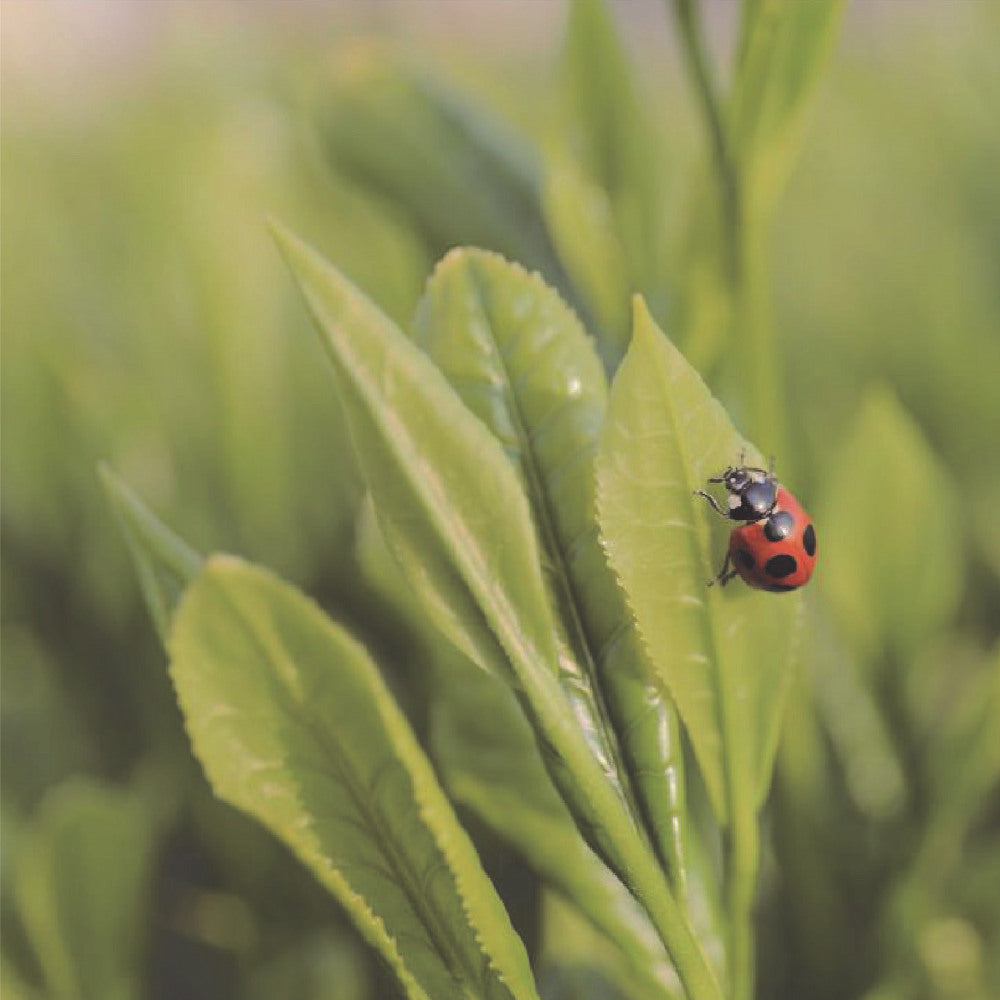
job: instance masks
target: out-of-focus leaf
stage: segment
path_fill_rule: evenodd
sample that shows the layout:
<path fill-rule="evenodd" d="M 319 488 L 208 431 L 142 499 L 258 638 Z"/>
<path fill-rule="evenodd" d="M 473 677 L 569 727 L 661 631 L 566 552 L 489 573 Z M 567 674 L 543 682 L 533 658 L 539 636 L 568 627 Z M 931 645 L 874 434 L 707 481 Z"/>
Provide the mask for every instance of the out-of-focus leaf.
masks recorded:
<path fill-rule="evenodd" d="M 825 543 L 820 579 L 839 620 L 863 658 L 876 659 L 883 650 L 897 654 L 903 663 L 949 618 L 958 601 L 962 563 L 960 514 L 954 489 L 919 428 L 888 388 L 871 388 L 839 448 L 828 463 L 825 493 L 819 506 L 818 530 Z"/>
<path fill-rule="evenodd" d="M 626 965 L 605 940 L 556 894 L 547 891 L 541 898 L 543 933 L 538 961 L 539 975 L 546 997 L 569 1000 L 678 1000 L 685 995 L 676 980 L 655 986 Z"/>
<path fill-rule="evenodd" d="M 631 291 L 642 291 L 658 312 L 666 305 L 662 291 L 665 239 L 662 178 L 664 163 L 653 126 L 640 100 L 629 57 L 620 43 L 608 6 L 600 0 L 577 0 L 571 5 L 560 73 L 562 112 L 554 142 L 557 153 L 547 164 L 551 171 L 546 184 L 546 214 L 560 254 L 602 324 L 601 352 L 609 371 L 614 371 L 628 344 L 628 298 Z M 602 277 L 597 271 L 602 261 L 611 267 Z M 588 248 L 583 241 L 601 240 Z M 581 213 L 575 225 L 571 212 Z M 567 169 L 566 160 L 575 161 L 572 169 Z"/>
<path fill-rule="evenodd" d="M 250 982 L 248 1000 L 370 1000 L 372 994 L 369 986 L 362 949 L 353 942 L 330 931 L 322 931 L 283 951 L 254 973 Z"/>
<path fill-rule="evenodd" d="M 577 162 L 568 156 L 555 153 L 548 156 L 543 199 L 547 221 L 564 265 L 597 322 L 602 333 L 599 344 L 605 364 L 612 372 L 626 349 L 629 332 L 629 301 L 631 283 L 624 252 L 619 240 L 611 203 L 605 190 L 585 176 Z"/>
<path fill-rule="evenodd" d="M 441 612 L 449 604 L 462 606 L 459 618 L 476 621 L 478 637 L 494 636 L 495 648 L 486 657 L 519 692 L 556 784 L 586 836 L 644 905 L 669 950 L 682 979 L 695 998 L 717 996 L 718 986 L 692 931 L 633 821 L 618 789 L 607 775 L 559 682 L 557 642 L 528 505 L 516 475 L 498 442 L 464 405 L 426 355 L 320 257 L 294 237 L 279 231 L 275 234 L 325 339 L 360 464 L 371 492 L 383 536 L 429 612 L 449 630 L 456 628 Z"/>
<path fill-rule="evenodd" d="M 492 430 L 516 468 L 530 504 L 543 551 L 546 580 L 574 658 L 561 660 L 561 682 L 607 771 L 624 790 L 633 809 L 645 811 L 650 833 L 677 883 L 683 883 L 683 761 L 672 709 L 657 698 L 631 618 L 599 543 L 595 508 L 593 462 L 606 407 L 606 379 L 581 325 L 552 288 L 497 256 L 474 250 L 453 251 L 436 269 L 415 320 L 415 335 L 469 408 Z"/>
<path fill-rule="evenodd" d="M 765 211 L 781 191 L 801 143 L 810 101 L 834 42 L 844 6 L 843 0 L 814 0 L 808 3 L 789 3 L 784 0 L 744 0 L 730 124 L 735 149 L 747 176 L 750 207 Z"/>
<path fill-rule="evenodd" d="M 560 270 L 541 219 L 539 170 L 534 149 L 500 118 L 436 76 L 377 47 L 358 44 L 342 53 L 329 95 L 323 97 L 320 115 L 320 136 L 334 166 L 393 205 L 424 238 L 433 258 L 457 244 L 468 243 L 493 248 L 542 270 L 559 282 Z"/>
<path fill-rule="evenodd" d="M 748 462 L 761 465 L 760 457 L 736 432 L 723 409 L 691 367 L 655 325 L 638 299 L 633 342 L 614 383 L 597 466 L 599 511 L 606 549 L 626 592 L 657 675 L 675 701 L 690 738 L 717 817 L 726 819 L 735 801 L 751 812 L 762 800 L 768 786 L 781 717 L 791 675 L 792 647 L 801 605 L 798 596 L 754 592 L 738 583 L 727 590 L 707 585 L 725 549 L 724 531 L 716 531 L 713 544 L 708 524 L 715 515 L 693 491 L 744 453 Z"/>
<path fill-rule="evenodd" d="M 106 467 L 102 465 L 100 472 L 102 484 L 124 533 L 138 576 L 147 607 L 162 641 L 166 642 L 172 615 L 184 589 L 197 574 L 202 558 L 178 536 L 157 519 L 129 488 Z"/>
<path fill-rule="evenodd" d="M 19 838 L 14 889 L 19 915 L 42 970 L 49 995 L 64 1000 L 135 1000 L 142 995 L 143 947 L 152 859 L 156 841 L 156 824 L 147 803 L 140 794 L 76 778 L 55 788 L 43 802 L 33 829 L 24 831 Z"/>
<path fill-rule="evenodd" d="M 187 591 L 176 614 L 170 638 L 171 670 L 194 749 L 217 795 L 258 819 L 289 846 L 340 901 L 367 939 L 383 954 L 412 998 L 532 998 L 536 996 L 526 954 L 463 829 L 459 826 L 423 752 L 364 649 L 293 588 L 265 572 L 228 557 L 215 556 Z"/>

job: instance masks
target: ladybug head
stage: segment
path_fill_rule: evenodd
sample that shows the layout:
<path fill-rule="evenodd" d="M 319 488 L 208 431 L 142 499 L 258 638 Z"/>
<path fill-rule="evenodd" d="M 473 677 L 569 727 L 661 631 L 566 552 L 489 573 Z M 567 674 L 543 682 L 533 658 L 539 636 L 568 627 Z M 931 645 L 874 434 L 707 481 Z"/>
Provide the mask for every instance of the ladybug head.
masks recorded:
<path fill-rule="evenodd" d="M 709 481 L 722 483 L 729 494 L 729 504 L 728 517 L 734 520 L 747 521 L 758 521 L 768 516 L 776 505 L 778 484 L 775 476 L 771 473 L 759 468 L 740 465 L 735 467 L 729 467 L 718 477 Z"/>

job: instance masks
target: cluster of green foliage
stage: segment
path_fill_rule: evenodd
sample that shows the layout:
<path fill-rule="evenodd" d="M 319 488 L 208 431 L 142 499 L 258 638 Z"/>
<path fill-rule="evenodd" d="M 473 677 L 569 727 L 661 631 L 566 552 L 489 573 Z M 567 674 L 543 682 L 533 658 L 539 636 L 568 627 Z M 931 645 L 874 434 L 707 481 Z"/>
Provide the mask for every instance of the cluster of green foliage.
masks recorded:
<path fill-rule="evenodd" d="M 694 0 L 669 4 L 686 91 L 638 69 L 603 2 L 575 0 L 552 84 L 525 73 L 502 115 L 474 73 L 447 75 L 383 45 L 349 44 L 310 96 L 311 119 L 227 76 L 175 85 L 110 121 L 47 130 L 26 113 L 5 127 L 4 235 L 26 250 L 4 256 L 4 395 L 3 990 L 26 1000 L 172 996 L 486 998 L 827 998 L 988 1000 L 1000 987 L 1000 541 L 995 506 L 1000 311 L 994 288 L 1000 153 L 985 110 L 1000 105 L 996 10 L 986 5 L 956 29 L 977 93 L 958 93 L 918 36 L 908 50 L 930 83 L 921 98 L 883 93 L 885 66 L 826 69 L 844 11 L 838 1 L 745 0 L 726 72 L 712 68 Z M 692 491 L 742 454 L 763 464 L 763 452 L 816 516 L 821 564 L 807 592 L 780 596 L 708 586 L 727 535 Z M 922 127 L 890 129 L 908 108 Z M 264 213 L 305 232 L 315 249 Z"/>

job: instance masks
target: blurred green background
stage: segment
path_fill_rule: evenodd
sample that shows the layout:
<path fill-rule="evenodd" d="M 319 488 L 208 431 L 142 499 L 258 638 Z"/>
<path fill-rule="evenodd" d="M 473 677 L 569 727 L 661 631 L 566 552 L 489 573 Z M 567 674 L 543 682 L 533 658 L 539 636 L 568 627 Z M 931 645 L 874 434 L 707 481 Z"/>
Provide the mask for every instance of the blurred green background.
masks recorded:
<path fill-rule="evenodd" d="M 362 493 L 319 346 L 265 228 L 275 216 L 314 243 L 400 323 L 407 324 L 434 261 L 454 244 L 487 245 L 542 271 L 590 321 L 612 326 L 624 306 L 580 285 L 581 264 L 552 233 L 552 185 L 565 147 L 586 160 L 567 125 L 564 4 L 503 0 L 359 3 L 3 3 L 2 47 L 3 904 L 4 987 L 20 997 L 385 997 L 396 989 L 330 902 L 264 832 L 211 799 L 187 746 L 156 638 L 95 469 L 104 460 L 165 520 L 200 550 L 232 550 L 273 567 L 359 627 L 376 652 L 405 649 L 407 638 L 359 582 L 353 527 Z M 787 447 L 777 460 L 816 517 L 824 557 L 812 594 L 809 647 L 767 820 L 772 846 L 761 899 L 760 996 L 985 998 L 1000 995 L 1000 658 L 1000 129 L 1000 4 L 865 0 L 849 7 L 792 176 L 773 216 L 768 264 Z M 626 269 L 668 330 L 740 417 L 724 343 L 699 339 L 678 321 L 700 294 L 685 247 L 706 148 L 666 5 L 644 1 L 610 5 L 644 116 L 644 143 L 631 151 L 661 210 L 625 248 L 646 248 Z M 560 950 L 545 939 L 536 885 L 514 856 L 473 830 L 533 955 L 545 953 L 550 996 L 611 996 L 560 972 Z M 705 5 L 711 49 L 724 63 L 735 33 L 735 5 Z M 418 678 L 392 678 L 419 727 L 423 697 Z"/>

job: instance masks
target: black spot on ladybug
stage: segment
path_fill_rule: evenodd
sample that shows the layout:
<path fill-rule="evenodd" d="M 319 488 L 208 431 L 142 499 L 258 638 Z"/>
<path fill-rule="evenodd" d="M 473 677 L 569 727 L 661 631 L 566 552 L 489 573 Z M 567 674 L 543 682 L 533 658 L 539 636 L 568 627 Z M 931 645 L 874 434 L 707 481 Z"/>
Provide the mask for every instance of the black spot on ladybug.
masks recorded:
<path fill-rule="evenodd" d="M 769 541 L 777 542 L 787 537 L 791 532 L 794 526 L 794 519 L 792 515 L 786 511 L 777 511 L 769 517 L 764 526 L 764 534 Z"/>
<path fill-rule="evenodd" d="M 734 562 L 738 564 L 745 570 L 752 570 L 755 566 L 755 562 L 751 553 L 745 549 L 737 549 L 733 555 Z"/>
<path fill-rule="evenodd" d="M 786 554 L 782 554 L 771 557 L 765 564 L 764 570 L 767 575 L 775 579 L 780 579 L 789 575 L 795 572 L 797 568 L 797 563 L 793 556 Z"/>
<path fill-rule="evenodd" d="M 811 522 L 806 528 L 803 534 L 802 540 L 803 548 L 810 557 L 814 556 L 816 551 L 816 537 L 814 528 Z"/>

